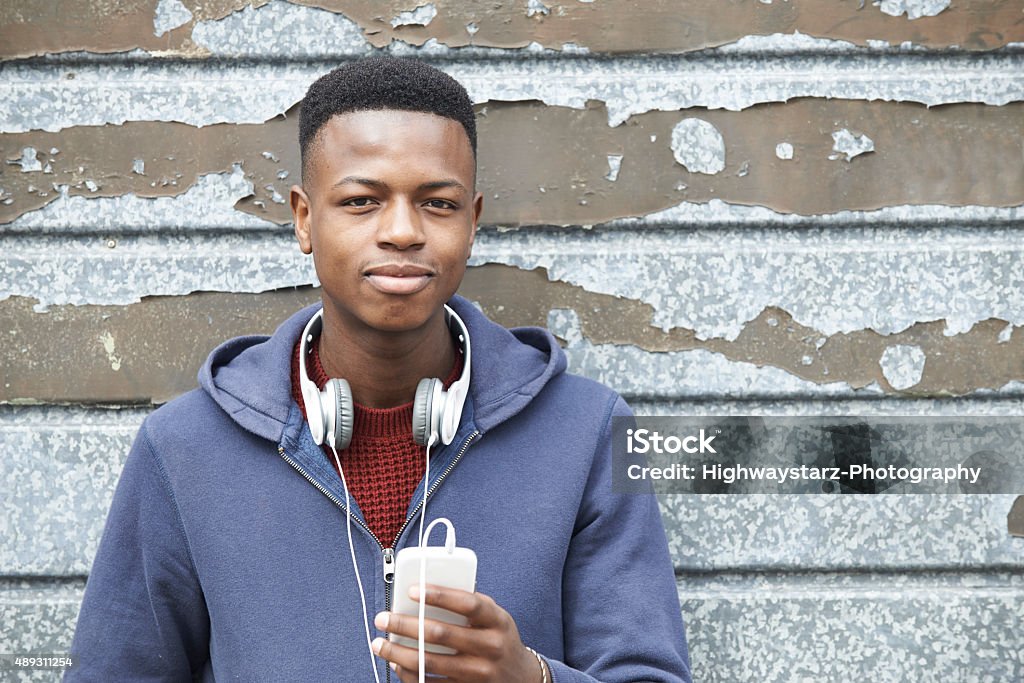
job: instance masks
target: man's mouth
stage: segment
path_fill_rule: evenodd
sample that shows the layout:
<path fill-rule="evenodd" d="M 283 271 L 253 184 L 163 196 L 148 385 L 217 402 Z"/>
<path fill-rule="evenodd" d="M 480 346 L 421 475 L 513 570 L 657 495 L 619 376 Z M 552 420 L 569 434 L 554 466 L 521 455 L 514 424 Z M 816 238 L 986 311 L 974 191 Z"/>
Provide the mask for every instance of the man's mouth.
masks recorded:
<path fill-rule="evenodd" d="M 364 273 L 364 277 L 374 288 L 383 293 L 400 295 L 416 293 L 426 287 L 435 274 L 431 270 L 421 266 L 410 264 L 385 264 L 368 268 Z"/>

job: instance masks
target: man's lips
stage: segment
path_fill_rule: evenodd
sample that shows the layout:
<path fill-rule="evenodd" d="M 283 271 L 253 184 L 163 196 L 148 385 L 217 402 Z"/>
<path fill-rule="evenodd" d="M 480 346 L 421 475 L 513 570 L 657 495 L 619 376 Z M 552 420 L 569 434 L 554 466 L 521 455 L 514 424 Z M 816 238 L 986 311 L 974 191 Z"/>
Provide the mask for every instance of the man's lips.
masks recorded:
<path fill-rule="evenodd" d="M 366 280 L 377 290 L 387 294 L 413 294 L 425 288 L 435 274 L 425 267 L 409 264 L 386 264 L 369 268 L 363 273 Z"/>

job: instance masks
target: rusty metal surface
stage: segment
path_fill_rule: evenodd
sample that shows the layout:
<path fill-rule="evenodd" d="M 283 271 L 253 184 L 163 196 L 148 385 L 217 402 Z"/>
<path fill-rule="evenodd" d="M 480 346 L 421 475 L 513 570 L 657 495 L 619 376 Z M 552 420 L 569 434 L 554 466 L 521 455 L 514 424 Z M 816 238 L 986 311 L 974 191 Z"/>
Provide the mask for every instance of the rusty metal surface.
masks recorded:
<path fill-rule="evenodd" d="M 781 213 L 818 214 L 916 204 L 1015 206 L 1024 204 L 1024 102 L 995 107 L 967 103 L 930 108 L 904 103 L 802 99 L 783 104 L 762 104 L 739 112 L 699 109 L 639 114 L 618 127 L 607 127 L 607 110 L 598 102 L 581 110 L 530 103 L 491 103 L 478 107 L 480 137 L 479 184 L 486 197 L 484 220 L 492 224 L 587 225 L 665 210 L 681 203 L 720 200 L 734 204 L 769 207 Z M 202 176 L 241 169 L 254 190 L 234 205 L 239 210 L 279 224 L 289 223 L 288 190 L 298 180 L 297 107 L 262 124 L 191 126 L 179 123 L 131 122 L 118 126 L 75 127 L 52 133 L 40 131 L 0 134 L 0 222 L 9 223 L 62 197 L 177 196 L 192 188 Z M 680 133 L 691 120 L 700 124 L 697 136 Z M 788 145 L 788 154 L 779 155 L 778 145 Z"/>
<path fill-rule="evenodd" d="M 682 6 L 669 0 L 578 2 L 530 2 L 508 3 L 444 0 L 417 3 L 395 0 L 384 3 L 367 0 L 291 0 L 294 5 L 320 9 L 348 18 L 365 43 L 381 48 L 398 41 L 419 46 L 428 42 L 449 47 L 477 46 L 520 49 L 531 44 L 561 50 L 567 45 L 599 52 L 685 52 L 742 41 L 745 37 L 796 34 L 869 46 L 909 43 L 929 48 L 957 48 L 976 51 L 989 50 L 1024 40 L 1024 23 L 1016 0 L 904 0 L 862 4 L 821 0 L 800 3 L 698 0 Z M 238 10 L 251 14 L 283 10 L 284 3 L 263 0 L 8 0 L 0 11 L 0 59 L 73 51 L 115 52 L 140 49 L 156 55 L 173 54 L 200 57 L 209 55 L 198 34 L 211 24 L 232 20 Z"/>

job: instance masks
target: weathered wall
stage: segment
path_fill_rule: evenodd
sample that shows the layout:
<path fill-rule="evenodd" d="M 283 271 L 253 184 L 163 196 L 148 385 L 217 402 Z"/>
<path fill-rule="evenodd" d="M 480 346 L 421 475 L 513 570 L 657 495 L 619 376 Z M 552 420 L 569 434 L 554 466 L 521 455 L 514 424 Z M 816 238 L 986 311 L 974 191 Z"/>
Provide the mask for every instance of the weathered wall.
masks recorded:
<path fill-rule="evenodd" d="M 485 220 L 462 291 L 504 325 L 545 324 L 563 340 L 573 369 L 618 387 L 641 414 L 1024 415 L 1024 0 L 784 0 L 425 2 L 342 0 L 10 0 L 0 5 L 0 339 L 0 478 L 0 652 L 66 652 L 84 583 L 127 446 L 148 409 L 192 387 L 198 365 L 215 343 L 235 334 L 268 332 L 291 311 L 317 297 L 312 263 L 294 245 L 285 198 L 298 173 L 295 106 L 312 80 L 342 60 L 382 51 L 426 59 L 463 81 L 477 105 Z M 1011 496 L 752 496 L 662 498 L 697 677 L 702 681 L 905 680 L 1007 681 L 1024 679 L 1024 499 Z"/>

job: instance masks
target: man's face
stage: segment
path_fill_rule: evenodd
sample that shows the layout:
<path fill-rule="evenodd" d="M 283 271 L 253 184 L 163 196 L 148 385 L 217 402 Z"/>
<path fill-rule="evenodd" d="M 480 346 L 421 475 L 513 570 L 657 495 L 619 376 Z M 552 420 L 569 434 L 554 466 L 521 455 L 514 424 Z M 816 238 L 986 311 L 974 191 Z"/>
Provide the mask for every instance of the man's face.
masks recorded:
<path fill-rule="evenodd" d="M 482 194 L 474 192 L 475 166 L 470 142 L 462 126 L 456 121 L 428 113 L 389 110 L 353 112 L 333 117 L 319 132 L 321 147 L 313 152 L 303 187 L 292 186 L 291 198 L 296 235 L 303 253 L 312 253 L 325 304 L 348 328 L 397 332 L 418 329 L 427 323 L 456 291 L 464 274 L 482 207 Z"/>

